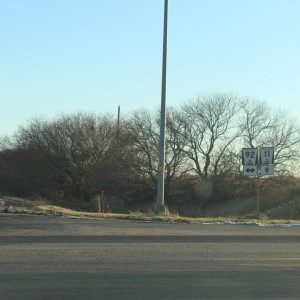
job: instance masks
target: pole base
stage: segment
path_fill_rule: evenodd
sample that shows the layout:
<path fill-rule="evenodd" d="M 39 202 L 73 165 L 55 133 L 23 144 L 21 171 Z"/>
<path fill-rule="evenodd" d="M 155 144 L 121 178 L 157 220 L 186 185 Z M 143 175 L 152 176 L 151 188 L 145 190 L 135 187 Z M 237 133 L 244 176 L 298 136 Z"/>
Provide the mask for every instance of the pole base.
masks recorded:
<path fill-rule="evenodd" d="M 166 215 L 168 210 L 167 211 L 167 207 L 163 205 L 164 206 L 157 206 L 156 211 L 157 214 L 160 215 Z"/>

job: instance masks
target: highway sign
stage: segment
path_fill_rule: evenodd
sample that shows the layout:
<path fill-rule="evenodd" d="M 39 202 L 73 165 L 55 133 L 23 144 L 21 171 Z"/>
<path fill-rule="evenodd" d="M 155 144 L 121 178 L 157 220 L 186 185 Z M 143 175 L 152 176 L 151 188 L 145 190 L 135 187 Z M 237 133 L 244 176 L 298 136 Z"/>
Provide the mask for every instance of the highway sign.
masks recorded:
<path fill-rule="evenodd" d="M 260 150 L 260 161 L 261 165 L 275 164 L 274 163 L 274 147 L 261 147 Z"/>
<path fill-rule="evenodd" d="M 261 176 L 275 175 L 274 174 L 274 166 L 272 165 L 261 165 L 260 168 L 260 172 Z"/>
<path fill-rule="evenodd" d="M 258 172 L 258 169 L 257 165 L 249 166 L 245 165 L 244 164 L 243 169 L 244 176 L 257 176 Z"/>
<path fill-rule="evenodd" d="M 244 166 L 252 166 L 257 165 L 257 148 L 243 148 L 242 151 L 242 162 Z"/>

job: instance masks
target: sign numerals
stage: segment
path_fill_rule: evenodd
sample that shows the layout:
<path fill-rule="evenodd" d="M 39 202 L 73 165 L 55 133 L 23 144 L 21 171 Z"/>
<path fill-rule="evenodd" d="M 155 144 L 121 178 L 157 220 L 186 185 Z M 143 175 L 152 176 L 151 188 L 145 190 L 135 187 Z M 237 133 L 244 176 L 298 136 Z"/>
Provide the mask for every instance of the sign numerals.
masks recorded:
<path fill-rule="evenodd" d="M 274 148 L 272 147 L 261 147 L 258 152 L 258 148 L 243 148 L 242 151 L 242 161 L 244 168 L 244 175 L 247 176 L 256 176 L 260 174 L 262 176 L 266 176 L 273 175 L 274 173 Z"/>
<path fill-rule="evenodd" d="M 269 151 L 264 151 L 265 158 L 266 157 L 270 157 L 268 158 L 272 157 L 270 155 L 270 151 L 268 150 Z"/>
<path fill-rule="evenodd" d="M 255 152 L 251 152 L 247 151 L 248 152 L 245 152 L 247 158 L 255 158 Z"/>

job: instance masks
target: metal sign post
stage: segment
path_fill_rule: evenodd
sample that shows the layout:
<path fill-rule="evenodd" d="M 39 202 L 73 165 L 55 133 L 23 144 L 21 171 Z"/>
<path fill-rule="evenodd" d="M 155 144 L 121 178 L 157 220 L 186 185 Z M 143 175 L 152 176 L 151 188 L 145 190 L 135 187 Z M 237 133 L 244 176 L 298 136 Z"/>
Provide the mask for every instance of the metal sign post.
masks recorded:
<path fill-rule="evenodd" d="M 259 216 L 260 212 L 260 173 L 258 170 L 257 175 L 257 216 Z M 259 158 L 260 153 L 259 148 L 257 149 L 258 156 Z M 259 163 L 259 160 L 258 161 Z M 259 165 L 258 166 L 259 168 Z"/>
<path fill-rule="evenodd" d="M 244 176 L 256 176 L 257 178 L 256 183 L 257 181 L 257 216 L 260 212 L 260 204 L 261 200 L 260 193 L 260 176 L 267 176 L 274 175 L 274 147 L 263 147 L 259 148 L 242 148 L 242 156 L 243 172 Z"/>

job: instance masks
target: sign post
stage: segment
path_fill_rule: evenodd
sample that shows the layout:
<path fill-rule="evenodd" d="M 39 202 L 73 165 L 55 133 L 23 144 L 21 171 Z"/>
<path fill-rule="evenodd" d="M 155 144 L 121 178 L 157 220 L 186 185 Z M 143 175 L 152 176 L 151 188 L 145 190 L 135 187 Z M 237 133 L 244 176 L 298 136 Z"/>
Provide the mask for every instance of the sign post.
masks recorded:
<path fill-rule="evenodd" d="M 242 156 L 243 172 L 244 176 L 257 176 L 257 213 L 259 216 L 260 210 L 260 176 L 267 176 L 274 175 L 274 147 L 263 147 L 259 148 L 242 148 Z"/>
<path fill-rule="evenodd" d="M 258 171 L 257 174 L 257 216 L 259 216 L 260 212 L 260 204 L 261 200 L 260 191 L 260 175 Z M 258 154 L 259 156 L 259 152 L 258 150 Z"/>

